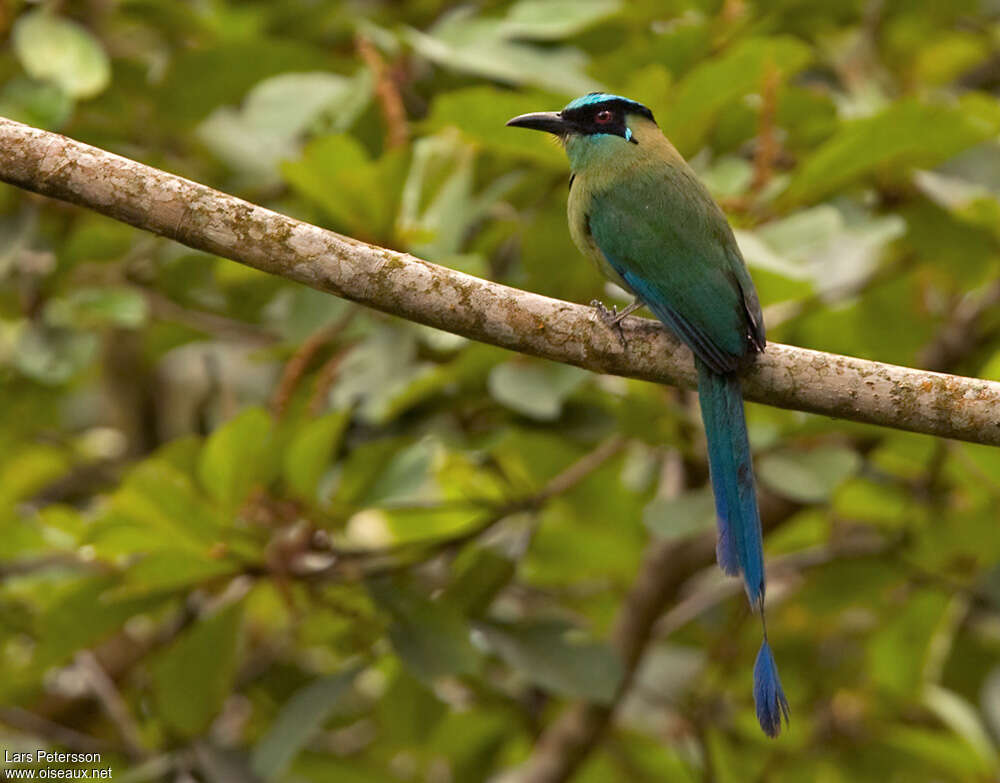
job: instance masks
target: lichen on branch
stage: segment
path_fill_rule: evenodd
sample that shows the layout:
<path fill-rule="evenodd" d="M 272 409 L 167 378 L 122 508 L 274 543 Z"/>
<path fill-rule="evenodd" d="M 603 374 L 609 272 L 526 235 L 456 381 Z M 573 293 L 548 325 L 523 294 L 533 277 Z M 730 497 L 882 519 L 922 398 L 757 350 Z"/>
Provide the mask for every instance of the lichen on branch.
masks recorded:
<path fill-rule="evenodd" d="M 275 212 L 177 176 L 53 133 L 0 118 L 0 181 L 78 205 L 178 242 L 391 314 L 505 348 L 601 372 L 690 387 L 696 380 L 690 352 L 655 321 L 633 317 L 623 321 L 624 342 L 585 306 L 549 298 L 464 274 L 405 254 L 361 242 Z M 911 431 L 1000 446 L 1000 383 L 919 370 L 773 343 L 743 378 L 746 399 L 771 405 Z"/>

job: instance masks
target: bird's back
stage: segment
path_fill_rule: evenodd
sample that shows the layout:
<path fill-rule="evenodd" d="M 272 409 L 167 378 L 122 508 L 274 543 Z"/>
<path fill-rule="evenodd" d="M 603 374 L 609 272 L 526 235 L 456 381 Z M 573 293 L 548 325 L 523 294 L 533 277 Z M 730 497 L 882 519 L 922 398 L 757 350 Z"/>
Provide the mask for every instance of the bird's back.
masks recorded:
<path fill-rule="evenodd" d="M 571 234 L 582 251 L 593 258 L 610 278 L 632 291 L 712 368 L 721 373 L 738 369 L 750 355 L 764 347 L 764 329 L 758 299 L 727 219 L 691 169 L 652 123 L 640 137 L 632 155 L 614 167 L 604 166 L 577 172 L 570 194 L 569 210 Z"/>

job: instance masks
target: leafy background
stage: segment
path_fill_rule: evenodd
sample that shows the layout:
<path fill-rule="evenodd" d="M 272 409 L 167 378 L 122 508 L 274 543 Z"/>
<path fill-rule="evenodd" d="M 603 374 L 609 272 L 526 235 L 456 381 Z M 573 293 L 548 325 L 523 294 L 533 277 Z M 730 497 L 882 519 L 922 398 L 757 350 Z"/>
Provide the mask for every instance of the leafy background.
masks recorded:
<path fill-rule="evenodd" d="M 396 320 L 5 186 L 0 194 L 0 738 L 5 751 L 50 747 L 100 751 L 119 781 L 494 781 L 525 759 L 542 728 L 571 700 L 608 701 L 622 670 L 606 639 L 647 541 L 703 535 L 713 526 L 697 412 L 690 394 L 528 359 Z M 582 91 L 605 88 L 646 102 L 728 211 L 758 284 L 773 340 L 909 365 L 1000 379 L 1000 103 L 1000 6 L 993 0 L 725 0 L 523 0 L 479 3 L 180 0 L 0 1 L 0 114 L 81 139 L 342 232 L 510 284 L 577 301 L 616 300 L 571 246 L 565 224 L 566 162 L 552 142 L 502 125 L 518 112 L 557 108 Z M 759 630 L 735 584 L 710 565 L 688 582 L 660 623 L 632 693 L 577 780 L 975 781 L 997 779 L 1000 735 L 1000 451 L 751 405 L 748 416 L 765 503 L 771 577 L 769 630 L 792 706 L 793 725 L 777 742 L 761 736 L 751 710 L 750 672 Z M 575 481 L 552 481 L 571 465 Z"/>

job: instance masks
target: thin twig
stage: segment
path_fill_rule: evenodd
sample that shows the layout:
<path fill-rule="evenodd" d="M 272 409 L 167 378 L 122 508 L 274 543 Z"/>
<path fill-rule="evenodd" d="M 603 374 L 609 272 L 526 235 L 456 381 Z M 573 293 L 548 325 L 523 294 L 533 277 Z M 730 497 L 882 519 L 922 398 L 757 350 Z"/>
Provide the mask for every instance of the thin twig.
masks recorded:
<path fill-rule="evenodd" d="M 311 581 L 353 581 L 396 571 L 427 560 L 446 551 L 453 551 L 484 534 L 505 519 L 517 513 L 538 511 L 551 499 L 570 490 L 596 470 L 624 447 L 625 439 L 617 435 L 610 437 L 551 479 L 539 491 L 528 496 L 500 502 L 482 501 L 483 506 L 490 511 L 483 520 L 455 534 L 394 544 L 383 547 L 356 550 L 332 549 L 330 561 L 318 568 L 306 570 L 296 574 L 301 578 Z"/>
<path fill-rule="evenodd" d="M 341 365 L 353 347 L 353 343 L 349 343 L 341 348 L 325 362 L 317 373 L 316 381 L 307 407 L 310 415 L 315 416 L 320 415 L 327 404 L 330 390 L 336 381 Z"/>
<path fill-rule="evenodd" d="M 162 320 L 172 321 L 216 337 L 259 345 L 269 345 L 278 341 L 279 336 L 259 326 L 212 312 L 184 307 L 158 292 L 143 286 L 134 286 L 144 296 L 153 316 Z"/>
<path fill-rule="evenodd" d="M 332 323 L 324 325 L 315 331 L 301 344 L 285 365 L 281 378 L 273 394 L 270 407 L 275 416 L 281 417 L 286 410 L 291 396 L 315 355 L 328 343 L 332 341 L 349 326 L 358 311 L 351 307 L 348 312 Z"/>
<path fill-rule="evenodd" d="M 775 117 L 777 110 L 777 94 L 781 81 L 781 71 L 772 61 L 766 65 L 761 91 L 762 102 L 754 161 L 754 172 L 750 187 L 752 193 L 757 194 L 768 184 L 773 174 L 773 167 L 778 158 L 780 151 L 775 125 Z"/>
<path fill-rule="evenodd" d="M 375 77 L 375 90 L 386 126 L 386 146 L 391 148 L 405 145 L 410 137 L 405 106 L 390 69 L 373 43 L 366 36 L 358 35 L 355 41 L 357 51 Z"/>
<path fill-rule="evenodd" d="M 844 542 L 802 550 L 785 556 L 767 560 L 767 571 L 770 584 L 780 586 L 783 580 L 807 570 L 841 559 L 869 557 L 883 554 L 901 543 L 900 539 L 889 539 L 867 535 L 861 535 Z M 654 633 L 657 638 L 667 637 L 701 615 L 734 595 L 742 593 L 743 589 L 739 581 L 726 579 L 694 593 L 677 603 L 656 622 Z M 769 596 L 778 592 L 771 588 Z"/>
<path fill-rule="evenodd" d="M 165 647 L 196 620 L 198 613 L 189 606 L 184 606 L 182 610 L 171 614 L 152 634 L 137 638 L 123 630 L 95 648 L 93 652 L 102 669 L 112 681 L 119 682 L 153 650 Z M 33 707 L 33 712 L 47 719 L 73 714 L 80 704 L 79 700 L 55 691 L 47 691 Z"/>
<path fill-rule="evenodd" d="M 0 583 L 11 578 L 32 574 L 51 569 L 60 569 L 64 568 L 99 571 L 108 571 L 112 569 L 105 563 L 98 560 L 86 560 L 73 553 L 66 553 L 58 552 L 53 554 L 30 558 L 16 559 L 0 563 Z"/>
<path fill-rule="evenodd" d="M 955 307 L 950 319 L 937 334 L 934 340 L 921 351 L 918 360 L 920 366 L 936 371 L 947 371 L 957 366 L 971 353 L 981 346 L 984 337 L 981 322 L 985 315 L 1000 305 L 1000 280 L 988 286 L 985 291 L 978 295 L 968 295 L 962 298 Z"/>
<path fill-rule="evenodd" d="M 638 666 L 653 635 L 655 624 L 662 611 L 677 596 L 688 579 L 712 562 L 715 556 L 715 535 L 713 531 L 696 537 L 672 541 L 654 540 L 648 545 L 636 578 L 619 611 L 612 640 L 623 662 L 624 674 L 614 703 L 610 705 L 581 701 L 571 704 L 540 736 L 529 759 L 514 778 L 518 783 L 562 783 L 569 779 L 598 743 L 623 696 L 629 689 Z M 767 493 L 761 493 L 760 502 L 763 525 L 766 531 L 780 526 L 802 507 L 798 504 Z"/>
<path fill-rule="evenodd" d="M 580 481 L 598 468 L 607 460 L 619 452 L 624 446 L 626 442 L 622 436 L 615 435 L 608 438 L 592 451 L 572 464 L 548 482 L 542 490 L 528 500 L 536 507 L 555 496 L 560 495 L 577 485 Z"/>
<path fill-rule="evenodd" d="M 148 755 L 140 730 L 113 680 L 108 675 L 93 653 L 88 650 L 80 650 L 75 657 L 75 664 L 77 669 L 84 677 L 92 693 L 100 704 L 105 713 L 118 732 L 127 755 L 134 761 L 145 759 Z"/>
<path fill-rule="evenodd" d="M 122 749 L 111 743 L 79 732 L 19 707 L 0 707 L 0 722 L 16 730 L 41 738 L 68 749 L 83 753 L 105 753 L 118 751 Z"/>

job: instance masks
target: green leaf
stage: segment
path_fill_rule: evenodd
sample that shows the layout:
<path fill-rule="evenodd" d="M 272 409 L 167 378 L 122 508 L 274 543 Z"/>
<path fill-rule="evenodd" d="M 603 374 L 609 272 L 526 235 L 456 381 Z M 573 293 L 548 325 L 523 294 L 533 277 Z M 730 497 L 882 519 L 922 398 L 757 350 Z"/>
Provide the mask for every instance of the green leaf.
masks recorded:
<path fill-rule="evenodd" d="M 351 410 L 345 409 L 328 414 L 317 419 L 308 419 L 301 424 L 284 453 L 283 462 L 283 473 L 284 479 L 290 490 L 301 499 L 313 504 L 316 500 L 316 494 L 321 478 L 330 466 L 332 457 L 351 418 Z"/>
<path fill-rule="evenodd" d="M 771 38 L 751 38 L 741 41 L 720 55 L 706 60 L 695 68 L 678 83 L 668 110 L 662 117 L 664 131 L 682 153 L 691 154 L 704 144 L 707 133 L 723 109 L 750 93 L 759 92 L 770 69 L 775 68 L 785 77 L 798 71 L 808 63 L 812 56 L 809 47 L 795 38 L 780 36 Z"/>
<path fill-rule="evenodd" d="M 14 49 L 22 65 L 30 76 L 56 84 L 69 96 L 79 99 L 90 98 L 103 91 L 110 81 L 110 65 L 108 57 L 100 43 L 87 29 L 73 22 L 56 16 L 43 8 L 20 16 L 13 28 Z"/>
<path fill-rule="evenodd" d="M 443 396 L 452 397 L 461 391 L 469 389 L 477 390 L 489 368 L 503 359 L 500 352 L 480 344 L 467 345 L 451 363 L 433 365 L 425 363 L 404 382 L 396 385 L 384 396 L 380 405 L 372 407 L 373 421 L 387 422 L 396 420 L 401 414 L 430 400 L 439 399 Z M 436 332 L 451 338 L 450 333 Z"/>
<path fill-rule="evenodd" d="M 197 489 L 187 475 L 164 460 L 154 457 L 139 463 L 128 475 L 122 485 L 113 495 L 102 524 L 95 528 L 95 539 L 100 540 L 104 534 L 119 526 L 131 527 L 138 535 L 139 540 L 145 537 L 147 551 L 158 543 L 167 546 L 187 545 L 200 552 L 218 540 L 224 523 L 205 497 Z"/>
<path fill-rule="evenodd" d="M 284 160 L 294 158 L 299 154 L 299 142 L 305 133 L 315 127 L 335 132 L 347 130 L 368 105 L 372 91 L 372 78 L 369 70 L 365 69 L 352 78 L 324 72 L 288 73 L 269 78 L 253 86 L 239 109 L 227 106 L 218 108 L 198 127 L 197 134 L 218 157 L 256 182 L 269 182 L 278 178 L 277 164 Z"/>
<path fill-rule="evenodd" d="M 188 589 L 237 573 L 240 569 L 239 564 L 231 560 L 216 559 L 196 556 L 186 549 L 152 551 L 127 568 L 123 584 L 108 592 L 109 597 L 117 599 Z"/>
<path fill-rule="evenodd" d="M 759 247 L 747 246 L 745 231 L 738 236 L 748 264 L 758 268 L 766 268 L 792 278 L 812 277 L 815 290 L 822 292 L 854 289 L 865 281 L 877 267 L 886 246 L 906 234 L 906 223 L 897 215 L 874 217 L 855 208 L 847 210 L 824 204 L 796 212 L 783 219 L 770 222 L 759 229 L 753 235 L 760 243 Z M 765 255 L 755 252 L 763 247 Z"/>
<path fill-rule="evenodd" d="M 982 685 L 980 700 L 981 700 L 983 714 L 994 736 L 1000 734 L 1000 667 L 994 666 L 990 671 Z M 994 608 L 998 605 L 998 597 L 997 588 L 1000 584 L 1000 572 L 994 569 L 989 586 Z"/>
<path fill-rule="evenodd" d="M 347 505 L 359 506 L 369 504 L 366 496 L 385 469 L 386 465 L 403 446 L 403 440 L 395 438 L 382 438 L 360 445 L 350 450 L 342 464 L 335 494 L 336 500 Z"/>
<path fill-rule="evenodd" d="M 0 557 L 5 561 L 9 560 L 24 559 L 45 555 L 48 549 L 48 542 L 43 530 L 32 520 L 17 515 L 16 510 L 0 508 Z"/>
<path fill-rule="evenodd" d="M 931 683 L 925 687 L 923 697 L 924 703 L 947 725 L 958 735 L 963 738 L 982 760 L 984 771 L 996 769 L 998 758 L 993 742 L 975 706 L 957 693 L 935 684 Z"/>
<path fill-rule="evenodd" d="M 465 138 L 495 152 L 529 160 L 534 164 L 540 164 L 557 171 L 566 171 L 567 166 L 564 154 L 544 134 L 521 132 L 505 126 L 506 121 L 517 115 L 535 111 L 560 108 L 565 102 L 565 98 L 548 92 L 526 90 L 518 91 L 502 90 L 491 86 L 479 85 L 440 93 L 435 99 L 430 114 L 424 122 L 426 129 L 431 132 L 450 127 L 458 128 Z"/>
<path fill-rule="evenodd" d="M 97 336 L 91 333 L 49 327 L 33 323 L 17 333 L 13 354 L 13 363 L 21 373 L 43 384 L 55 385 L 65 383 L 92 361 L 97 352 L 98 346 Z"/>
<path fill-rule="evenodd" d="M 318 45 L 304 40 L 281 36 L 259 36 L 245 40 L 235 40 L 223 34 L 211 45 L 174 49 L 169 69 L 153 96 L 161 119 L 172 127 L 187 128 L 201 121 L 219 106 L 238 103 L 256 84 L 269 77 L 287 73 L 320 71 L 330 67 L 329 54 Z"/>
<path fill-rule="evenodd" d="M 939 779 L 933 774 L 953 776 L 951 779 L 965 781 L 989 779 L 990 770 L 968 744 L 957 736 L 930 729 L 895 723 L 886 727 L 881 738 L 881 743 L 894 750 L 902 751 L 906 758 L 921 763 L 929 780 Z"/>
<path fill-rule="evenodd" d="M 154 657 L 150 664 L 153 694 L 159 715 L 172 730 L 189 737 L 197 736 L 206 729 L 228 696 L 236 673 L 243 606 L 234 602 L 211 616 L 198 621 L 166 649 Z"/>
<path fill-rule="evenodd" d="M 606 643 L 578 642 L 572 639 L 573 628 L 559 621 L 536 621 L 523 624 L 481 623 L 478 627 L 499 656 L 531 682 L 562 696 L 583 699 L 603 704 L 612 703 L 624 671 L 620 658 Z"/>
<path fill-rule="evenodd" d="M 866 669 L 868 675 L 880 688 L 904 698 L 910 698 L 924 686 L 928 657 L 934 654 L 935 637 L 942 624 L 947 622 L 946 614 L 949 609 L 949 596 L 924 591 L 911 595 L 906 602 L 894 608 L 892 614 L 881 626 L 878 634 L 871 637 L 868 646 L 868 657 Z"/>
<path fill-rule="evenodd" d="M 828 500 L 836 488 L 844 481 L 857 472 L 861 464 L 861 458 L 851 449 L 833 446 L 818 448 L 805 452 L 787 450 L 768 453 L 757 460 L 756 471 L 759 479 L 773 491 L 791 499 L 805 503 L 819 503 Z"/>
<path fill-rule="evenodd" d="M 412 162 L 402 193 L 399 217 L 399 231 L 412 253 L 440 263 L 459 255 L 472 227 L 483 219 L 499 200 L 505 197 L 521 179 L 521 173 L 510 172 L 497 178 L 480 193 L 475 193 L 474 150 L 470 145 L 462 144 L 454 132 L 445 132 L 440 135 L 421 139 L 415 143 Z"/>
<path fill-rule="evenodd" d="M 471 617 L 481 616 L 489 607 L 495 597 L 513 579 L 516 569 L 514 561 L 490 547 L 482 546 L 468 547 L 455 564 L 456 574 L 444 593 L 443 598 L 453 605 L 465 615 Z"/>
<path fill-rule="evenodd" d="M 879 114 L 845 125 L 798 167 L 780 200 L 785 205 L 815 201 L 876 171 L 898 178 L 914 166 L 932 166 L 995 135 L 1000 127 L 1000 110 L 994 101 L 986 101 L 982 96 L 966 95 L 956 105 L 924 102 L 916 98 L 902 99 Z"/>
<path fill-rule="evenodd" d="M 267 482 L 274 472 L 273 422 L 271 416 L 262 408 L 254 407 L 246 410 L 216 430 L 205 445 L 199 464 L 199 478 L 207 493 L 231 513 L 238 509 L 255 486 Z"/>
<path fill-rule="evenodd" d="M 587 372 L 572 366 L 539 360 L 519 358 L 494 367 L 489 376 L 489 390 L 494 399 L 516 412 L 541 421 L 552 421 L 559 417 L 563 403 L 586 379 Z"/>
<path fill-rule="evenodd" d="M 74 106 L 73 99 L 58 86 L 49 82 L 36 81 L 25 77 L 15 77 L 7 80 L 0 90 L 0 115 L 34 126 L 57 131 L 70 119 Z"/>
<path fill-rule="evenodd" d="M 650 531 L 661 537 L 669 539 L 684 537 L 714 527 L 716 517 L 714 499 L 710 485 L 697 490 L 688 491 L 675 498 L 656 498 L 647 505 L 643 512 L 643 522 Z"/>
<path fill-rule="evenodd" d="M 113 590 L 120 583 L 117 577 L 100 576 L 82 580 L 69 587 L 38 615 L 36 636 L 39 641 L 35 662 L 42 669 L 62 663 L 77 650 L 94 645 L 124 625 L 129 618 L 163 604 L 165 598 L 161 596 L 114 597 Z"/>
<path fill-rule="evenodd" d="M 411 675 L 407 670 L 401 668 L 392 679 L 391 683 L 379 703 L 378 712 L 378 721 L 380 728 L 390 736 L 393 743 L 426 745 L 429 736 L 449 710 L 427 685 Z"/>
<path fill-rule="evenodd" d="M 909 524 L 912 511 L 912 500 L 909 494 L 900 487 L 883 483 L 860 477 L 847 480 L 835 495 L 833 507 L 837 514 L 844 517 L 878 524 L 888 527 L 902 527 Z"/>
<path fill-rule="evenodd" d="M 4 455 L 4 459 L 0 466 L 0 509 L 8 506 L 19 500 L 29 497 L 71 469 L 73 461 L 66 449 L 50 444 L 40 443 L 36 445 L 27 445 L 14 453 Z"/>
<path fill-rule="evenodd" d="M 130 288 L 118 287 L 84 287 L 73 290 L 66 298 L 50 300 L 46 308 L 46 320 L 53 325 L 70 328 L 87 329 L 110 326 L 136 330 L 146 322 L 149 310 L 146 299 L 140 292 Z"/>
<path fill-rule="evenodd" d="M 378 578 L 367 583 L 372 599 L 393 618 L 388 634 L 393 647 L 407 668 L 416 676 L 426 681 L 449 675 L 472 674 L 479 668 L 479 657 L 470 641 L 470 630 L 465 620 L 456 608 L 442 601 L 431 601 L 416 592 L 401 579 Z"/>
<path fill-rule="evenodd" d="M 391 501 L 424 500 L 434 497 L 436 486 L 432 474 L 432 470 L 436 449 L 431 439 L 423 439 L 395 453 L 387 462 L 383 462 L 381 471 L 364 496 L 364 503 L 375 505 Z"/>
<path fill-rule="evenodd" d="M 387 241 L 393 237 L 399 190 L 405 178 L 406 154 L 404 150 L 391 150 L 373 161 L 363 146 L 351 136 L 340 134 L 319 137 L 307 144 L 300 159 L 281 163 L 280 170 L 283 178 L 295 191 L 318 204 L 335 223 L 336 227 L 349 232 L 352 236 Z"/>
<path fill-rule="evenodd" d="M 94 213 L 86 213 L 73 222 L 72 232 L 67 238 L 59 255 L 61 260 L 70 265 L 88 262 L 116 262 L 130 250 L 137 239 L 137 229 L 107 217 Z"/>
<path fill-rule="evenodd" d="M 274 328 L 288 342 L 297 346 L 322 328 L 344 317 L 354 305 L 348 301 L 332 297 L 326 293 L 302 286 L 297 286 L 282 291 L 268 307 L 268 314 L 274 318 Z"/>
<path fill-rule="evenodd" d="M 353 348 L 340 366 L 338 384 L 331 390 L 330 403 L 335 408 L 344 408 L 357 405 L 358 416 L 363 421 L 378 424 L 385 424 L 384 417 L 392 407 L 388 403 L 419 374 L 421 365 L 416 362 L 417 346 L 416 334 L 412 330 L 391 326 L 378 325 L 364 341 Z"/>
<path fill-rule="evenodd" d="M 254 772 L 266 780 L 280 779 L 298 753 L 326 722 L 343 708 L 345 698 L 350 694 L 360 667 L 355 666 L 336 674 L 318 679 L 296 692 L 283 706 L 271 726 L 254 748 L 251 763 Z"/>
<path fill-rule="evenodd" d="M 586 58 L 580 51 L 566 47 L 541 48 L 521 41 L 527 37 L 549 38 L 553 34 L 591 24 L 617 7 L 617 3 L 591 1 L 578 3 L 559 2 L 551 11 L 540 0 L 526 0 L 513 8 L 506 20 L 477 16 L 469 7 L 459 8 L 447 14 L 426 34 L 412 28 L 407 30 L 407 38 L 419 54 L 441 65 L 478 76 L 515 84 L 528 84 L 566 94 L 579 94 L 598 88 L 598 84 L 587 76 L 584 69 Z M 567 15 L 563 20 L 557 16 L 560 9 L 571 5 L 580 12 Z"/>
<path fill-rule="evenodd" d="M 619 0 L 518 0 L 509 10 L 502 24 L 503 33 L 510 38 L 551 41 L 570 37 L 618 11 L 621 6 Z"/>

